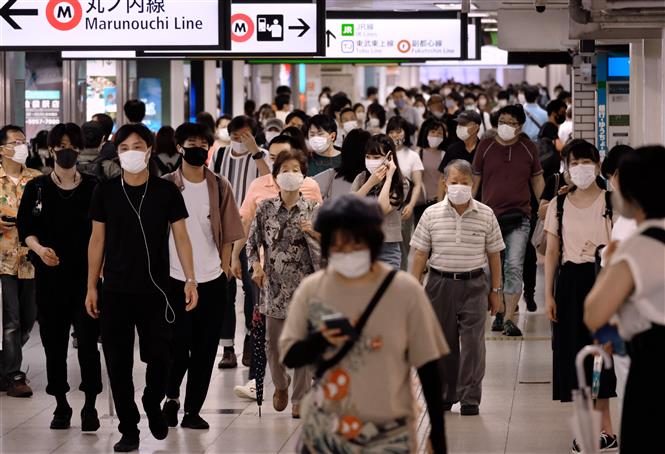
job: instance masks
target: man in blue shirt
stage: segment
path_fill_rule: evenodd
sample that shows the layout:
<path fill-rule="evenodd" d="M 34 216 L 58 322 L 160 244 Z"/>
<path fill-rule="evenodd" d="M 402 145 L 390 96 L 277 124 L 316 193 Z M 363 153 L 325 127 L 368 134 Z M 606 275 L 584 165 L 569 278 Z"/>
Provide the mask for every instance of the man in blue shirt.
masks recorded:
<path fill-rule="evenodd" d="M 523 128 L 523 132 L 527 134 L 532 141 L 537 141 L 539 132 L 541 128 L 548 120 L 548 116 L 546 111 L 536 103 L 539 95 L 539 91 L 537 87 L 530 87 L 525 88 L 525 94 L 526 104 L 524 105 L 524 109 L 526 116 L 526 122 Z"/>

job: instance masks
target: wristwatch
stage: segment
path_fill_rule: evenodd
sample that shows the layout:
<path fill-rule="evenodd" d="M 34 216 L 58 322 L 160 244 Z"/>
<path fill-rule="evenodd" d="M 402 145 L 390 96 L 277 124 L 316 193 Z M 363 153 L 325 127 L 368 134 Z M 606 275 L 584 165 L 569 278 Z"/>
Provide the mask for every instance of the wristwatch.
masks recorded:
<path fill-rule="evenodd" d="M 495 293 L 500 294 L 503 292 L 503 288 L 501 287 L 497 287 L 499 288 L 493 288 L 492 287 L 491 292 Z"/>
<path fill-rule="evenodd" d="M 263 158 L 265 155 L 265 153 L 261 150 L 258 151 L 258 152 L 252 155 L 252 159 L 254 160 L 258 160 Z"/>
<path fill-rule="evenodd" d="M 188 284 L 193 284 L 196 288 L 198 285 L 198 284 L 196 280 L 191 278 L 187 278 L 185 283 Z"/>

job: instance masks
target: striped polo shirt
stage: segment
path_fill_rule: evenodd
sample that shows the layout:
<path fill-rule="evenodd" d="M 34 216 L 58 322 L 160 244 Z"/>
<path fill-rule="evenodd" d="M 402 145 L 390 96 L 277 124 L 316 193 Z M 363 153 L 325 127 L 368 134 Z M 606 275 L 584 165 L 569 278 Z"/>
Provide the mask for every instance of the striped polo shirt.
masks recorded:
<path fill-rule="evenodd" d="M 259 177 L 259 171 L 256 165 L 256 162 L 249 153 L 241 156 L 234 156 L 229 146 L 225 149 L 219 149 L 214 155 L 209 164 L 209 168 L 214 172 L 214 165 L 217 158 L 217 153 L 223 152 L 219 175 L 227 178 L 231 184 L 233 192 L 237 205 L 241 206 L 247 194 L 252 181 Z"/>
<path fill-rule="evenodd" d="M 487 254 L 502 251 L 505 247 L 497 220 L 491 208 L 472 199 L 466 211 L 460 216 L 448 201 L 447 196 L 444 200 L 426 209 L 420 220 L 411 240 L 411 247 L 424 252 L 431 252 L 430 263 L 431 267 L 440 271 L 453 272 L 465 272 L 484 267 L 487 263 Z"/>

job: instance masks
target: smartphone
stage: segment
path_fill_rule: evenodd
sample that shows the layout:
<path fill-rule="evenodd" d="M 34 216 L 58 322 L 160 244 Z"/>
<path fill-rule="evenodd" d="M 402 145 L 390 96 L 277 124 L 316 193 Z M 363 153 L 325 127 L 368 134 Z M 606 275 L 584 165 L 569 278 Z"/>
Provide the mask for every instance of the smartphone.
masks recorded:
<path fill-rule="evenodd" d="M 383 165 L 386 165 L 389 160 L 390 157 L 392 153 L 392 150 L 388 152 L 388 153 L 385 157 L 381 163 L 381 167 Z"/>
<path fill-rule="evenodd" d="M 15 224 L 17 220 L 17 218 L 15 217 L 3 215 L 0 219 L 2 219 L 2 221 L 6 223 L 10 223 Z"/>
<path fill-rule="evenodd" d="M 322 317 L 322 320 L 328 329 L 340 329 L 341 331 L 340 335 L 353 335 L 354 329 L 347 317 L 340 313 L 334 313 Z"/>

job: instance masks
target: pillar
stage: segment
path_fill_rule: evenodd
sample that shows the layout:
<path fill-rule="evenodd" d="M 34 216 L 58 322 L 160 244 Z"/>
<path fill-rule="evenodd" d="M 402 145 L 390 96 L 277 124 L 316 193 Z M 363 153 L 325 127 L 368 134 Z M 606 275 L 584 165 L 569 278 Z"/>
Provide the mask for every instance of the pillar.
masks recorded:
<path fill-rule="evenodd" d="M 596 102 L 596 66 L 594 58 L 588 57 L 592 63 L 592 83 L 588 83 L 583 80 L 581 68 L 583 61 L 582 56 L 576 56 L 573 63 L 573 92 L 574 138 L 586 140 L 596 146 L 596 125 L 597 121 Z"/>
<path fill-rule="evenodd" d="M 655 39 L 637 40 L 630 43 L 630 141 L 632 146 L 636 147 L 644 145 L 665 143 L 665 87 L 665 70 L 663 66 L 665 62 L 665 38 Z"/>

